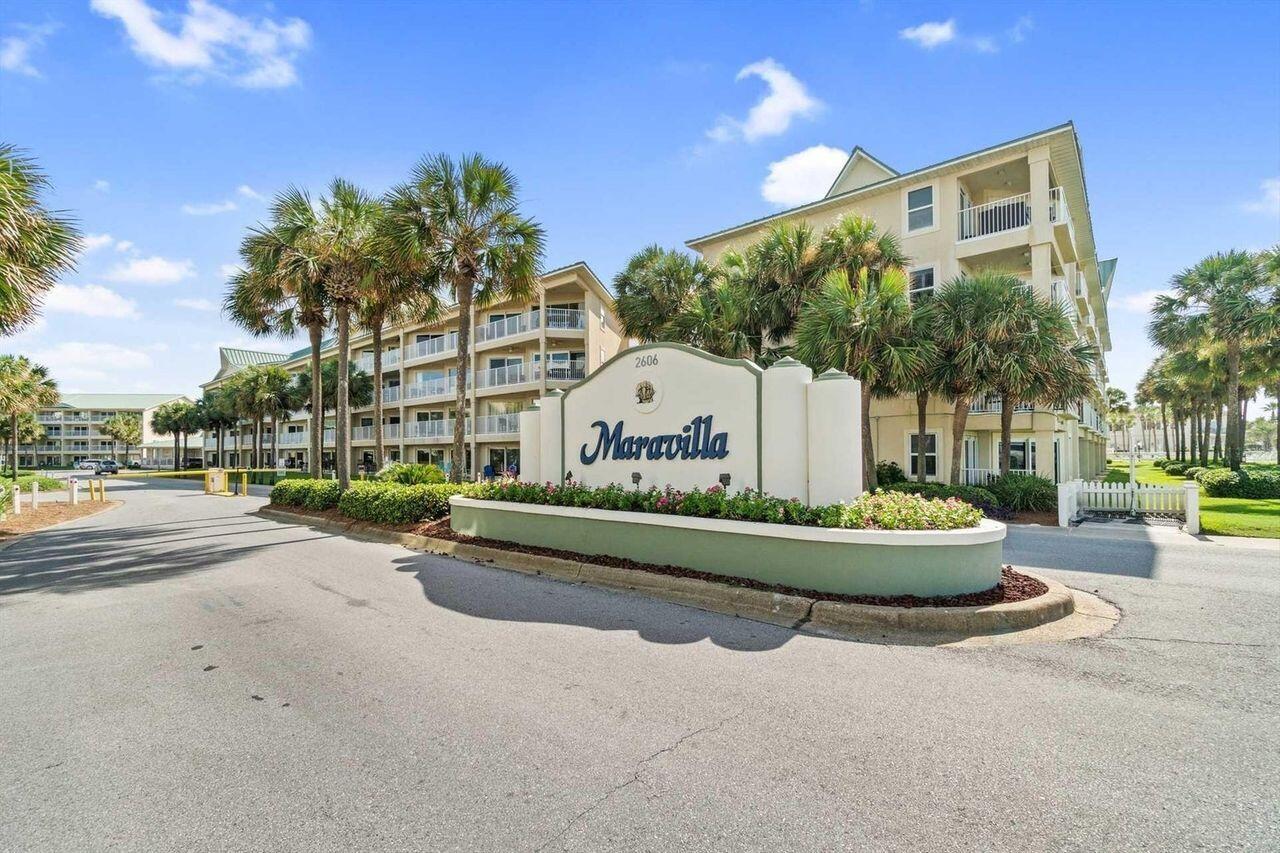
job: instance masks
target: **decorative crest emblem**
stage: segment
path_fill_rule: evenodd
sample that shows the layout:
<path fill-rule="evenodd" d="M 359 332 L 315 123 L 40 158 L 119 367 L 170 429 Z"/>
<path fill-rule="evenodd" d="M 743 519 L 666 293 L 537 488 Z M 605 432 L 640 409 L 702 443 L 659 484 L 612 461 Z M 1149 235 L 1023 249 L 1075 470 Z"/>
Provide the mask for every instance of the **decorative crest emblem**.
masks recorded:
<path fill-rule="evenodd" d="M 639 405 L 647 405 L 653 402 L 656 395 L 656 391 L 652 383 L 647 380 L 643 380 L 636 384 L 635 392 L 636 402 Z"/>

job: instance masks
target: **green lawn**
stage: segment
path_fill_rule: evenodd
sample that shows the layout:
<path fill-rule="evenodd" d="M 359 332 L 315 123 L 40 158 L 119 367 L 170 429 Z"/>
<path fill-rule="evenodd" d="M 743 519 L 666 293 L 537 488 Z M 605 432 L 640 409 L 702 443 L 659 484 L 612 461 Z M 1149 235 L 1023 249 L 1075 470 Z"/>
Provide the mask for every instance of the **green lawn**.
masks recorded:
<path fill-rule="evenodd" d="M 1280 499 L 1257 499 L 1219 498 L 1206 496 L 1201 488 L 1201 531 L 1207 534 L 1276 538 L 1280 539 Z M 1137 482 L 1159 485 L 1178 485 L 1188 482 L 1184 477 L 1168 475 L 1149 461 L 1137 465 Z M 1128 481 L 1128 461 L 1116 460 L 1109 464 L 1107 482 L 1123 483 Z M 1278 466 L 1274 464 L 1246 463 L 1245 470 L 1276 470 Z"/>

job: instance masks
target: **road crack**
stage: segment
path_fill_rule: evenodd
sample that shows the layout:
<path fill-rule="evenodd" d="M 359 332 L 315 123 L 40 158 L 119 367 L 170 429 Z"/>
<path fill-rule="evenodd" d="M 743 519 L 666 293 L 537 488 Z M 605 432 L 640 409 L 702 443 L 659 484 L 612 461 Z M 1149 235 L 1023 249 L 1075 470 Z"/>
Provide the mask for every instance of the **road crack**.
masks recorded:
<path fill-rule="evenodd" d="M 1191 639 L 1183 638 L 1136 636 L 1116 636 L 1104 635 L 1094 639 L 1105 641 L 1122 641 L 1129 640 L 1149 642 L 1160 642 L 1244 648 L 1274 648 L 1276 644 L 1233 642 Z"/>

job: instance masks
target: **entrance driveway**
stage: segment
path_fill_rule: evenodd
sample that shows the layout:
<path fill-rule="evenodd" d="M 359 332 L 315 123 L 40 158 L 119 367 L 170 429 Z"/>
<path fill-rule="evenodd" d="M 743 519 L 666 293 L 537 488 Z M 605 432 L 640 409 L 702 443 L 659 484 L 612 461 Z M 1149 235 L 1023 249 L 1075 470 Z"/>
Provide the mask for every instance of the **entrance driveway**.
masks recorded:
<path fill-rule="evenodd" d="M 1280 551 L 1109 539 L 1025 528 L 1011 530 L 1006 557 L 1115 602 L 1125 616 L 1111 636 L 1067 643 L 955 649 L 844 642 L 658 602 L 347 539 L 255 517 L 261 498 L 210 498 L 188 484 L 151 481 L 116 486 L 123 507 L 20 541 L 0 557 L 0 850 L 654 850 L 829 849 L 926 850 L 1275 849 L 1280 843 L 1280 617 Z"/>

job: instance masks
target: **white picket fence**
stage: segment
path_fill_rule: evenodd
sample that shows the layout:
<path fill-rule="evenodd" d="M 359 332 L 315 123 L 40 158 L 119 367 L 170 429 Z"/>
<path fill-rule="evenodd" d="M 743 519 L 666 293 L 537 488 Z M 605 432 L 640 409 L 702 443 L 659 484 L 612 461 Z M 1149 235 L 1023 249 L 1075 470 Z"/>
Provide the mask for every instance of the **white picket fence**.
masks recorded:
<path fill-rule="evenodd" d="M 1188 482 L 1179 486 L 1164 486 L 1130 482 L 1126 483 L 1075 480 L 1058 484 L 1059 527 L 1067 527 L 1086 512 L 1121 513 L 1174 516 L 1182 516 L 1185 520 L 1185 528 L 1188 533 L 1199 533 L 1199 491 L 1196 482 Z"/>

